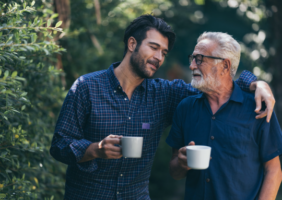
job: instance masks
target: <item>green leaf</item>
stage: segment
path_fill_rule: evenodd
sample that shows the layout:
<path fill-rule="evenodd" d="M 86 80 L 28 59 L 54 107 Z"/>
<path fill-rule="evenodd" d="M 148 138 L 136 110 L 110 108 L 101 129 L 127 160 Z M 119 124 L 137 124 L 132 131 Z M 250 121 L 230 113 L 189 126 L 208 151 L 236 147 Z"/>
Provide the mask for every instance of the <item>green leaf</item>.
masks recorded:
<path fill-rule="evenodd" d="M 47 22 L 47 26 L 48 28 L 51 24 L 51 22 L 50 18 Z"/>
<path fill-rule="evenodd" d="M 7 69 L 4 74 L 4 77 L 8 77 L 9 75 L 9 71 Z"/>
<path fill-rule="evenodd" d="M 0 71 L 0 77 L 2 73 L 2 72 L 1 68 Z"/>
<path fill-rule="evenodd" d="M 2 193 L 0 193 L 0 198 L 5 198 L 6 196 L 6 194 Z"/>
<path fill-rule="evenodd" d="M 12 173 L 12 171 L 8 169 L 6 169 L 6 173 Z"/>
<path fill-rule="evenodd" d="M 32 1 L 31 6 L 34 6 L 35 2 L 36 1 Z"/>
<path fill-rule="evenodd" d="M 21 108 L 22 112 L 26 107 L 24 104 Z"/>
<path fill-rule="evenodd" d="M 2 56 L 0 56 L 0 60 L 6 61 L 6 59 Z"/>
<path fill-rule="evenodd" d="M 27 92 L 23 92 L 20 96 L 22 97 L 27 95 Z"/>
<path fill-rule="evenodd" d="M 54 18 L 58 17 L 58 14 L 56 13 L 54 14 L 50 17 L 50 19 L 54 19 Z"/>
<path fill-rule="evenodd" d="M 17 76 L 17 71 L 14 71 L 11 76 L 12 78 L 13 76 L 13 78 Z"/>
<path fill-rule="evenodd" d="M 36 42 L 37 36 L 37 34 L 36 33 L 32 33 L 31 36 L 31 41 L 32 43 Z"/>
<path fill-rule="evenodd" d="M 60 22 L 57 22 L 55 26 L 56 28 L 60 26 L 62 23 L 62 21 L 58 21 Z"/>

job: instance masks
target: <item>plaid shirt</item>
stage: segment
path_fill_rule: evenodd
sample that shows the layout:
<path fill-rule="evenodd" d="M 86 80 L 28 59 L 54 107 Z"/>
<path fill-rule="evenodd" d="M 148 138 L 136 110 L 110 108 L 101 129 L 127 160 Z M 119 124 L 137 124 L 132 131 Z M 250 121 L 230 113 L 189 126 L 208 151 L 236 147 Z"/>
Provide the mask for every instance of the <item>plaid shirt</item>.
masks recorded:
<path fill-rule="evenodd" d="M 51 155 L 56 159 L 68 165 L 66 179 L 65 200 L 103 200 L 112 199 L 123 200 L 121 199 L 139 200 L 150 199 L 148 188 L 150 174 L 154 156 L 162 133 L 165 127 L 171 125 L 173 114 L 179 102 L 184 98 L 190 95 L 198 94 L 200 92 L 182 80 L 171 81 L 160 79 L 145 79 L 135 90 L 130 101 L 114 74 L 114 68 L 118 66 L 119 62 L 111 65 L 109 69 L 88 74 L 77 79 L 71 88 L 63 104 L 57 123 L 50 151 Z M 109 159 L 96 159 L 82 163 L 77 163 L 83 156 L 88 146 L 94 142 L 99 142 L 110 134 L 128 136 L 142 136 L 144 140 L 143 145 L 142 158 L 138 159 L 131 158 Z M 250 72 L 244 71 L 236 82 L 243 89 L 248 91 L 249 84 L 257 78 Z"/>

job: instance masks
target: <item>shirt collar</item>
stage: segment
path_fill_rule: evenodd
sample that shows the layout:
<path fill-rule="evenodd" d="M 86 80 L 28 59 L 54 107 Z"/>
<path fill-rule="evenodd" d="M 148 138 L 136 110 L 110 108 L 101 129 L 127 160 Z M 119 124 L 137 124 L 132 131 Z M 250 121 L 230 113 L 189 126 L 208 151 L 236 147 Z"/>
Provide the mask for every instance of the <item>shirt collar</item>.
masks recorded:
<path fill-rule="evenodd" d="M 233 91 L 231 96 L 229 100 L 231 100 L 236 102 L 243 103 L 244 98 L 243 93 L 240 87 L 233 81 Z"/>
<path fill-rule="evenodd" d="M 113 62 L 107 71 L 107 73 L 109 77 L 110 82 L 113 88 L 116 89 L 120 86 L 120 82 L 119 81 L 116 77 L 114 73 L 114 68 L 118 67 L 119 66 L 121 62 L 115 62 L 114 64 Z M 146 85 L 147 79 L 143 79 L 145 80 L 139 85 L 144 89 L 146 89 Z"/>
<path fill-rule="evenodd" d="M 231 100 L 235 102 L 243 103 L 244 97 L 241 89 L 233 80 L 233 91 L 229 100 Z M 206 98 L 205 97 L 204 93 L 201 93 L 197 95 L 194 97 L 198 99 L 202 98 Z"/>

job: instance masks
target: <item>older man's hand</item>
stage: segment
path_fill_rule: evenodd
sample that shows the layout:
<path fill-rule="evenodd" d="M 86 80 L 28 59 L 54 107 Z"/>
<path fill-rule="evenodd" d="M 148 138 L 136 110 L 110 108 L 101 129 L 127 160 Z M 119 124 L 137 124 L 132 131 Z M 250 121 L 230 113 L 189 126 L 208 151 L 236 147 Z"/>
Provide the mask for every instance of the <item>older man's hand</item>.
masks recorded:
<path fill-rule="evenodd" d="M 275 100 L 272 92 L 269 86 L 266 82 L 262 81 L 256 81 L 252 83 L 251 82 L 250 89 L 251 91 L 255 90 L 255 95 L 256 107 L 255 112 L 259 114 L 256 117 L 256 119 L 262 118 L 266 116 L 268 117 L 266 118 L 267 122 L 269 122 L 271 118 L 273 110 L 275 104 Z M 262 100 L 263 101 L 264 101 L 266 105 L 266 109 L 263 111 L 261 111 Z"/>
<path fill-rule="evenodd" d="M 186 150 L 186 146 L 181 148 L 180 148 L 178 152 L 178 161 L 179 165 L 184 169 L 189 170 L 191 169 L 187 166 L 187 161 Z M 196 142 L 192 141 L 188 144 L 188 146 L 193 145 L 195 145 L 195 143 Z"/>

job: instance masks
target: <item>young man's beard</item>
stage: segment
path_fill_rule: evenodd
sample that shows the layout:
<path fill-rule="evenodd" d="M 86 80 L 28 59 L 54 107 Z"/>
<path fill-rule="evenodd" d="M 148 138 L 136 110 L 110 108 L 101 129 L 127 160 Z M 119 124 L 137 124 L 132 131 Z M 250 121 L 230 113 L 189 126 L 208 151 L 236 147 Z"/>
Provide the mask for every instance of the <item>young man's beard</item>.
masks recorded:
<path fill-rule="evenodd" d="M 143 78 L 150 78 L 152 77 L 154 73 L 153 72 L 152 76 L 150 72 L 146 70 L 146 64 L 144 60 L 138 52 L 139 48 L 137 46 L 135 50 L 132 54 L 130 58 L 130 63 L 132 67 L 132 70 L 138 77 Z"/>

